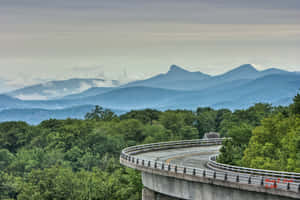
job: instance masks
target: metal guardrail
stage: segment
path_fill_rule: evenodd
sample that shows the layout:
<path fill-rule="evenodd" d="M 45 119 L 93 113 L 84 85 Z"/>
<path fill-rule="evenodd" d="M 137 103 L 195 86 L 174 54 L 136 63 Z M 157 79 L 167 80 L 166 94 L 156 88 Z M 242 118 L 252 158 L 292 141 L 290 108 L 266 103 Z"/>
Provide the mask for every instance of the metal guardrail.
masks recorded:
<path fill-rule="evenodd" d="M 274 171 L 253 169 L 227 165 L 215 162 L 213 155 L 208 163 L 215 167 L 224 171 L 211 170 L 189 167 L 182 165 L 178 165 L 152 160 L 147 160 L 137 154 L 146 152 L 155 151 L 166 149 L 183 148 L 201 146 L 221 145 L 223 140 L 224 139 L 203 139 L 201 140 L 192 140 L 176 141 L 157 143 L 134 146 L 123 149 L 120 156 L 121 163 L 132 168 L 138 168 L 140 167 L 158 170 L 190 175 L 196 177 L 202 177 L 210 179 L 239 183 L 267 188 L 275 188 L 280 190 L 293 192 L 300 196 L 300 183 L 294 182 L 295 179 L 298 179 L 298 173 L 281 172 Z M 291 176 L 295 176 L 293 180 L 284 181 L 286 180 L 279 181 L 278 177 L 286 178 Z"/>
<path fill-rule="evenodd" d="M 286 179 L 286 181 L 300 182 L 300 173 L 288 172 L 280 171 L 266 170 L 251 168 L 241 167 L 232 165 L 224 164 L 220 163 L 216 161 L 217 157 L 217 155 L 212 155 L 211 157 L 210 155 L 207 165 L 211 168 L 227 171 L 229 171 L 239 173 L 245 173 L 255 175 L 260 175 L 260 176 L 281 178 Z"/>

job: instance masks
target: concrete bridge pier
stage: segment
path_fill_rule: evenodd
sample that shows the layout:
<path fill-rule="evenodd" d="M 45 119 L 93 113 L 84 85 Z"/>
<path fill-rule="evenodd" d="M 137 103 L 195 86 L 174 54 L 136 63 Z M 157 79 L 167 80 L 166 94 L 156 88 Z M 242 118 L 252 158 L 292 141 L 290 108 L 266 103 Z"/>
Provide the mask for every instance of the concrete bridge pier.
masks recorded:
<path fill-rule="evenodd" d="M 153 191 L 145 187 L 144 187 L 142 191 L 142 200 L 155 200 L 156 198 L 156 193 Z"/>
<path fill-rule="evenodd" d="M 179 199 L 171 197 L 166 196 L 164 195 L 151 190 L 145 187 L 144 186 L 142 193 L 142 200 L 179 200 Z"/>

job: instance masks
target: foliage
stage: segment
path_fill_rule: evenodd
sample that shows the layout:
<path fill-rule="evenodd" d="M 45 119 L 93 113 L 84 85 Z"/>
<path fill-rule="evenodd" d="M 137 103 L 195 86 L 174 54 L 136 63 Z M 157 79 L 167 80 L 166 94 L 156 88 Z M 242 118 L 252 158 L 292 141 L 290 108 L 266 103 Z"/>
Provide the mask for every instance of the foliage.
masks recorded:
<path fill-rule="evenodd" d="M 296 114 L 300 115 L 300 94 L 299 93 L 294 97 L 293 102 L 294 100 L 293 109 L 293 113 Z"/>
<path fill-rule="evenodd" d="M 121 121 L 122 120 L 131 119 L 136 119 L 140 121 L 144 124 L 150 123 L 151 125 L 160 118 L 159 117 L 159 116 L 161 112 L 157 110 L 150 109 L 146 109 L 144 110 L 134 110 L 120 116 Z"/>
<path fill-rule="evenodd" d="M 6 122 L 0 124 L 0 199 L 75 199 L 81 199 L 134 200 L 141 199 L 141 193 L 142 187 L 140 174 L 133 170 L 122 167 L 119 163 L 119 155 L 121 150 L 127 146 L 135 145 L 150 142 L 155 142 L 179 139 L 190 139 L 197 138 L 198 132 L 194 126 L 195 116 L 192 111 L 174 111 L 162 112 L 148 109 L 143 111 L 133 111 L 120 117 L 108 110 L 103 110 L 100 106 L 96 106 L 94 110 L 87 114 L 85 120 L 70 119 L 62 120 L 52 119 L 44 121 L 36 126 L 31 126 L 23 122 Z"/>
<path fill-rule="evenodd" d="M 112 111 L 108 109 L 104 109 L 101 107 L 97 105 L 94 110 L 91 111 L 93 112 L 89 112 L 85 115 L 85 119 L 90 120 L 100 121 L 101 120 L 106 121 L 110 121 L 116 117 L 116 116 Z"/>
<path fill-rule="evenodd" d="M 294 99 L 294 103 L 288 107 L 274 107 L 264 104 L 258 104 L 250 108 L 246 111 L 237 111 L 232 114 L 232 119 L 236 113 L 239 117 L 234 120 L 224 121 L 227 132 L 225 133 L 232 139 L 224 141 L 218 161 L 224 163 L 237 165 L 241 165 L 247 167 L 265 169 L 296 172 L 300 172 L 300 117 L 298 111 L 300 99 L 299 93 Z M 230 125 L 233 128 L 229 128 Z"/>
<path fill-rule="evenodd" d="M 248 147 L 248 143 L 252 135 L 251 130 L 252 132 L 252 127 L 245 123 L 243 123 L 239 126 L 235 125 L 229 130 L 228 131 L 228 137 L 232 138 L 231 139 L 227 140 L 223 143 L 223 145 L 220 150 L 221 154 L 218 157 L 218 161 L 224 163 L 236 165 L 239 165 L 243 155 L 244 150 Z"/>
<path fill-rule="evenodd" d="M 286 118 L 281 114 L 277 114 L 271 118 L 264 119 L 261 126 L 255 128 L 253 132 L 253 136 L 250 141 L 248 148 L 245 150 L 245 154 L 242 160 L 242 165 L 254 168 L 259 168 L 276 170 L 300 172 L 300 118 L 294 116 Z"/>
<path fill-rule="evenodd" d="M 202 137 L 206 132 L 217 131 L 232 139 L 225 140 L 218 159 L 220 162 L 267 169 L 284 170 L 300 172 L 300 119 L 298 114 L 299 95 L 294 98 L 294 104 L 288 107 L 273 107 L 268 104 L 257 104 L 245 110 L 237 110 L 233 112 L 226 109 L 215 110 L 210 108 L 198 108 L 196 112 L 185 110 L 170 110 L 162 112 L 150 109 L 129 112 L 121 116 L 117 116 L 109 110 L 104 110 L 99 106 L 86 115 L 86 120 L 69 119 L 63 120 L 52 119 L 44 121 L 34 127 L 22 122 L 10 122 L 0 123 L 0 199 L 36 199 L 43 200 L 54 199 L 119 200 L 134 200 L 141 199 L 141 193 L 142 187 L 140 174 L 133 170 L 123 167 L 119 163 L 119 155 L 121 150 L 128 146 L 140 144 L 174 140 L 194 139 Z"/>

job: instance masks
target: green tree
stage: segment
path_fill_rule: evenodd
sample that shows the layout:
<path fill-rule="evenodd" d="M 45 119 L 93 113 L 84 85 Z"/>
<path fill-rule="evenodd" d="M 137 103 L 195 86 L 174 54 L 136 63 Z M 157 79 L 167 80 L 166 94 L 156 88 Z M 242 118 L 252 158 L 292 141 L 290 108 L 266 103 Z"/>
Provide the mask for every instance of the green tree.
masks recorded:
<path fill-rule="evenodd" d="M 177 134 L 179 129 L 184 125 L 184 121 L 183 117 L 178 114 L 178 113 L 170 111 L 166 111 L 160 115 L 159 122 L 161 124 L 167 129 L 171 130 L 174 135 L 176 135 Z"/>
<path fill-rule="evenodd" d="M 252 131 L 253 127 L 245 123 L 243 123 L 239 126 L 235 125 L 229 130 L 228 131 L 228 136 L 231 139 L 223 141 L 223 145 L 220 151 L 220 155 L 218 157 L 218 161 L 222 163 L 237 165 L 241 165 L 241 160 L 243 156 L 243 153 L 247 147 L 250 139 L 252 135 Z"/>
<path fill-rule="evenodd" d="M 0 148 L 4 148 L 9 150 L 11 152 L 15 153 L 18 149 L 19 148 L 23 146 L 29 142 L 33 136 L 32 133 L 31 128 L 27 123 L 23 122 L 5 122 L 0 124 Z"/>
<path fill-rule="evenodd" d="M 13 154 L 6 149 L 0 149 L 0 171 L 2 171 L 7 168 L 10 163 L 14 160 L 14 154 Z"/>
<path fill-rule="evenodd" d="M 152 125 L 154 121 L 157 121 L 161 112 L 157 110 L 151 109 L 147 109 L 143 110 L 134 110 L 120 116 L 121 121 L 122 120 L 131 119 L 135 119 L 139 120 L 144 124 L 150 123 Z"/>
<path fill-rule="evenodd" d="M 164 141 L 167 141 L 171 139 L 171 135 L 172 135 L 171 131 L 167 129 L 162 125 L 158 124 L 154 124 L 156 125 L 146 125 L 144 128 L 143 134 L 145 137 L 145 141 L 144 139 L 143 143 L 152 143 Z"/>
<path fill-rule="evenodd" d="M 198 107 L 197 112 L 197 118 L 196 123 L 195 125 L 198 130 L 199 136 L 199 138 L 202 138 L 206 132 L 216 131 L 216 118 L 217 114 L 214 110 L 210 109 L 201 109 L 201 111 Z"/>
<path fill-rule="evenodd" d="M 138 120 L 134 119 L 130 119 L 128 120 L 124 120 L 117 124 L 115 128 L 115 132 L 116 132 L 119 134 L 123 135 L 125 140 L 128 141 L 128 145 L 134 145 L 134 144 L 142 142 L 145 138 L 146 137 L 142 134 L 144 128 L 142 123 Z"/>
<path fill-rule="evenodd" d="M 253 136 L 251 138 L 248 147 L 245 151 L 244 156 L 242 160 L 242 165 L 249 167 L 267 169 L 286 171 L 293 171 L 300 172 L 300 164 L 299 160 L 300 154 L 300 133 L 299 129 L 300 125 L 300 117 L 293 116 L 286 118 L 280 113 L 272 117 L 264 119 L 261 126 L 255 128 L 253 132 Z"/>
<path fill-rule="evenodd" d="M 300 115 L 300 94 L 299 93 L 294 97 L 293 102 L 294 102 L 293 105 L 293 113 L 296 114 Z"/>
<path fill-rule="evenodd" d="M 100 120 L 105 121 L 110 121 L 115 118 L 116 118 L 116 116 L 112 111 L 108 109 L 104 109 L 100 106 L 97 105 L 94 110 L 91 111 L 93 112 L 89 112 L 85 115 L 85 119 L 89 120 L 102 121 Z"/>

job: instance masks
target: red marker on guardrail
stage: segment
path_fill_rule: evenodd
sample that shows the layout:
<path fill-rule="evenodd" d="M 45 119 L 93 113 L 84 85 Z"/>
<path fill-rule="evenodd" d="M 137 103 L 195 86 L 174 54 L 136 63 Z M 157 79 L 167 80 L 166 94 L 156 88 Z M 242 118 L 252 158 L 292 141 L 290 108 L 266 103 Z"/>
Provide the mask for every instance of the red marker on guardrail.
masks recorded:
<path fill-rule="evenodd" d="M 294 181 L 289 179 L 285 179 L 281 180 L 279 177 L 276 181 L 276 179 L 265 179 L 265 184 L 266 182 L 265 188 L 271 188 L 269 189 L 276 188 L 277 188 L 277 184 L 280 183 L 291 183 Z"/>

